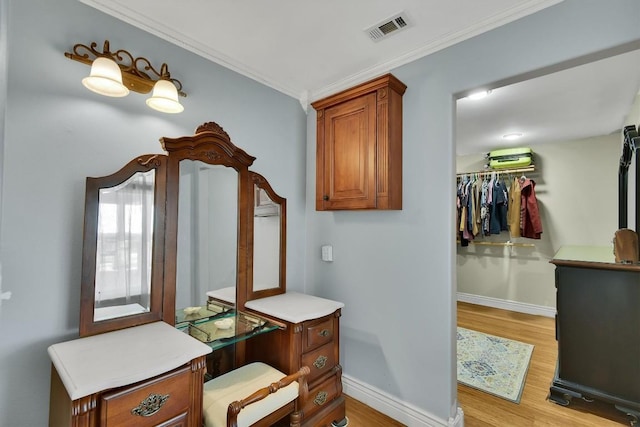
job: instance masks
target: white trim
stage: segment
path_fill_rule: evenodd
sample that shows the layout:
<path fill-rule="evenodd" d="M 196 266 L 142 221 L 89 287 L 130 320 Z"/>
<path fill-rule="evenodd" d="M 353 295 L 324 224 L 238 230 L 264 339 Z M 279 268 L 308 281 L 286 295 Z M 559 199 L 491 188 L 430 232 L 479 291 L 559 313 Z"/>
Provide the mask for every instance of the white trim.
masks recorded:
<path fill-rule="evenodd" d="M 266 76 L 258 70 L 253 69 L 247 65 L 177 31 L 171 29 L 133 10 L 122 3 L 104 0 L 78 0 L 83 3 L 163 39 L 214 62 L 303 102 L 307 100 L 314 101 L 348 88 L 388 72 L 395 68 L 516 20 L 561 2 L 564 0 L 530 0 L 486 19 L 461 31 L 454 32 L 444 36 L 422 47 L 386 62 L 374 66 L 340 80 L 328 86 L 315 90 L 311 88 L 294 88 Z M 304 95 L 305 90 L 310 92 Z"/>
<path fill-rule="evenodd" d="M 464 427 L 464 413 L 461 407 L 457 407 L 456 410 L 456 414 L 454 418 L 450 418 L 449 421 L 449 427 Z"/>
<path fill-rule="evenodd" d="M 160 38 L 242 75 L 296 99 L 300 99 L 302 93 L 296 88 L 286 86 L 267 77 L 258 71 L 202 43 L 149 18 L 126 6 L 125 4 L 102 0 L 78 0 L 83 3 Z"/>
<path fill-rule="evenodd" d="M 345 394 L 404 424 L 408 427 L 464 427 L 462 410 L 458 408 L 455 419 L 443 420 L 429 413 L 406 402 L 401 401 L 381 390 L 368 384 L 363 383 L 348 375 L 343 374 L 342 379 L 343 389 Z"/>
<path fill-rule="evenodd" d="M 464 302 L 506 310 L 528 314 L 537 315 L 554 318 L 556 314 L 556 308 L 552 307 L 542 306 L 519 302 L 465 293 L 457 292 L 457 301 Z"/>
<path fill-rule="evenodd" d="M 563 1 L 564 0 L 531 0 L 487 19 L 465 29 L 439 38 L 433 42 L 386 62 L 374 66 L 340 80 L 332 84 L 319 89 L 312 92 L 310 98 L 312 102 L 318 100 L 389 72 L 393 69 L 409 63 L 458 43 L 494 29 Z"/>

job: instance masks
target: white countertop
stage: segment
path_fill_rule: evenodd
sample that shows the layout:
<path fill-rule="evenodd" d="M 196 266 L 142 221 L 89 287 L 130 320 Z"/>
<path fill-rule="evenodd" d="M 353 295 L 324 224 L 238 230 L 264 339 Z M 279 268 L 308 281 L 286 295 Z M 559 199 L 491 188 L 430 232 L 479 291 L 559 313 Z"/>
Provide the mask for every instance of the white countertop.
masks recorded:
<path fill-rule="evenodd" d="M 227 287 L 219 289 L 206 292 L 207 297 L 208 296 L 231 304 L 235 304 L 236 300 L 236 290 L 235 286 L 230 286 L 232 287 Z"/>
<path fill-rule="evenodd" d="M 322 317 L 332 313 L 337 310 L 344 307 L 344 303 L 314 296 L 295 292 L 286 292 L 286 293 L 270 297 L 245 302 L 245 307 L 267 315 L 293 323 L 297 323 Z"/>
<path fill-rule="evenodd" d="M 48 348 L 49 355 L 71 399 L 74 400 L 103 390 L 130 384 L 150 378 L 172 370 L 212 351 L 210 347 L 170 325 L 164 322 L 156 322 L 52 345 Z"/>

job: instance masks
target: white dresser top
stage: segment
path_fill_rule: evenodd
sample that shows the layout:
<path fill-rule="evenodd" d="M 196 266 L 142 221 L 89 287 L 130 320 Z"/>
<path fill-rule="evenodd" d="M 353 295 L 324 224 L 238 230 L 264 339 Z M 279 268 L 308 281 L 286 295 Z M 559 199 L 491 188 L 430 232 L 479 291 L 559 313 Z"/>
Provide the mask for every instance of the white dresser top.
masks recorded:
<path fill-rule="evenodd" d="M 305 294 L 294 292 L 286 292 L 286 293 L 270 297 L 247 301 L 244 307 L 293 323 L 297 323 L 322 317 L 332 313 L 337 310 L 344 307 L 344 303 Z"/>
<path fill-rule="evenodd" d="M 52 345 L 48 348 L 49 355 L 72 401 L 103 390 L 130 384 L 170 371 L 212 351 L 210 347 L 170 325 L 164 322 L 156 322 Z"/>
<path fill-rule="evenodd" d="M 214 298 L 231 304 L 235 304 L 236 298 L 236 290 L 235 285 L 231 287 L 227 287 L 211 291 L 206 292 L 206 296 Z"/>

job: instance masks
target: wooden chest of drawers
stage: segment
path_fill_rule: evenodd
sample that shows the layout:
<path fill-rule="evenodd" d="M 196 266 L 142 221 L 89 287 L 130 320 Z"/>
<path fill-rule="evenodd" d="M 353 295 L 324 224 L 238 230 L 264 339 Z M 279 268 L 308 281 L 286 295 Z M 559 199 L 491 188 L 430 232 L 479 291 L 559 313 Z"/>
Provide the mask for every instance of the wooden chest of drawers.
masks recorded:
<path fill-rule="evenodd" d="M 204 357 L 190 364 L 154 378 L 131 385 L 100 392 L 75 400 L 69 398 L 55 368 L 52 368 L 50 417 L 49 427 L 75 426 L 80 427 L 127 427 L 131 426 L 142 427 L 201 427 L 202 385 L 204 381 Z M 192 400 L 193 395 L 196 399 Z"/>
<path fill-rule="evenodd" d="M 345 418 L 345 406 L 342 394 L 342 370 L 339 364 L 339 319 L 342 311 L 338 309 L 331 314 L 299 323 L 284 321 L 286 328 L 248 340 L 246 349 L 247 363 L 251 361 L 262 361 L 284 372 L 294 372 L 302 366 L 307 366 L 312 370 L 307 378 L 309 387 L 308 399 L 302 403 L 302 425 L 306 427 L 330 427 L 333 422 L 339 422 Z"/>
<path fill-rule="evenodd" d="M 52 361 L 49 427 L 202 427 L 202 396 L 206 355 L 211 351 L 209 347 L 163 322 L 148 324 L 52 345 L 48 350 Z"/>

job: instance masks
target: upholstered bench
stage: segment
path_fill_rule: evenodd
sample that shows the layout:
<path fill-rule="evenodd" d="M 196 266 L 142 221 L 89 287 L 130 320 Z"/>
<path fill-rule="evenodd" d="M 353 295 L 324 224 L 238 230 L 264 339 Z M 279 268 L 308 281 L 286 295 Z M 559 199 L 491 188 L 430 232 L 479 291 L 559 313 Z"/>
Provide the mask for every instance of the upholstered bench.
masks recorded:
<path fill-rule="evenodd" d="M 288 376 L 280 371 L 266 364 L 259 362 L 255 362 L 233 370 L 209 381 L 204 384 L 203 403 L 203 419 L 206 427 L 229 427 L 270 426 L 287 415 L 291 415 L 291 426 L 299 426 L 299 418 L 297 400 L 300 395 L 306 395 L 308 389 L 305 376 L 310 372 L 309 367 L 304 367 L 297 372 Z"/>

